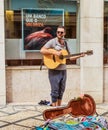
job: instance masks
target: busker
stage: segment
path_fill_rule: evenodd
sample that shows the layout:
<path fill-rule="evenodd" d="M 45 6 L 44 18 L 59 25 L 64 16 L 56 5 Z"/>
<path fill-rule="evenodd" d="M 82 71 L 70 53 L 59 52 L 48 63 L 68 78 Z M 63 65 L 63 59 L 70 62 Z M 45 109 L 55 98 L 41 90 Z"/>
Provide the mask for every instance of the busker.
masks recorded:
<path fill-rule="evenodd" d="M 60 106 L 62 101 L 63 95 L 65 90 L 66 84 L 66 76 L 67 78 L 66 69 L 66 64 L 62 64 L 58 65 L 56 68 L 52 69 L 49 69 L 48 72 L 49 79 L 51 87 L 51 96 L 52 104 L 50 105 L 55 106 Z M 58 57 L 62 55 L 62 50 L 67 50 L 69 54 L 69 49 L 67 45 L 64 37 L 66 34 L 65 27 L 63 26 L 59 26 L 57 29 L 56 34 L 58 36 L 50 40 L 41 48 L 40 52 L 44 55 L 53 55 L 58 56 Z M 70 60 L 76 60 L 78 58 L 86 56 L 84 55 L 86 54 L 82 53 L 79 55 L 70 57 Z M 54 51 L 53 51 L 49 49 L 54 49 Z"/>

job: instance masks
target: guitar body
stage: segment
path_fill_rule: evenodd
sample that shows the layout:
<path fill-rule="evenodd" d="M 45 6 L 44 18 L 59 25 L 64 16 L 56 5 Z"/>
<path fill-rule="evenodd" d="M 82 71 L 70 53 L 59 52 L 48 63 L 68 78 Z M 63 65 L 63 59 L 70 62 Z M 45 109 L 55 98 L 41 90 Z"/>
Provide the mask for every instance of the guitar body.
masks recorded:
<path fill-rule="evenodd" d="M 44 55 L 43 58 L 45 66 L 49 68 L 49 69 L 53 69 L 57 68 L 60 64 L 66 64 L 66 58 L 60 59 L 60 57 L 55 55 Z M 62 53 L 63 56 L 68 55 L 68 54 L 67 50 L 62 50 L 61 49 Z M 48 49 L 51 51 L 56 51 L 53 49 Z"/>
<path fill-rule="evenodd" d="M 44 120 L 53 119 L 55 119 L 59 117 L 63 116 L 67 114 L 71 114 L 73 117 L 84 116 L 90 116 L 96 113 L 96 105 L 94 100 L 90 95 L 86 94 L 84 94 L 84 96 L 82 98 L 78 97 L 80 98 L 70 100 L 67 106 L 65 107 L 61 107 L 48 109 L 43 112 L 43 116 Z"/>
<path fill-rule="evenodd" d="M 56 68 L 61 64 L 66 64 L 66 59 L 68 59 L 73 56 L 77 56 L 82 54 L 86 54 L 89 55 L 93 54 L 93 50 L 88 50 L 88 51 L 75 54 L 69 54 L 69 56 L 67 50 L 61 50 L 62 54 L 61 56 L 51 55 L 50 54 L 48 55 L 49 54 L 45 55 L 44 53 L 43 58 L 43 60 L 46 67 L 50 69 L 55 69 Z M 52 52 L 57 51 L 53 49 L 52 49 L 48 49 Z"/>

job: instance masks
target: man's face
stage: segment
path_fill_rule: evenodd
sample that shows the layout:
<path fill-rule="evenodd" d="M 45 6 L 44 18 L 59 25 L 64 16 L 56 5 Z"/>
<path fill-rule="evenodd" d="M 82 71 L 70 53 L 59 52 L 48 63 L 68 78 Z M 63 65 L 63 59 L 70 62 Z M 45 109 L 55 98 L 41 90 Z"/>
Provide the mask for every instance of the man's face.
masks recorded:
<path fill-rule="evenodd" d="M 60 39 L 64 37 L 65 36 L 65 32 L 64 28 L 58 28 L 56 33 L 58 38 Z"/>

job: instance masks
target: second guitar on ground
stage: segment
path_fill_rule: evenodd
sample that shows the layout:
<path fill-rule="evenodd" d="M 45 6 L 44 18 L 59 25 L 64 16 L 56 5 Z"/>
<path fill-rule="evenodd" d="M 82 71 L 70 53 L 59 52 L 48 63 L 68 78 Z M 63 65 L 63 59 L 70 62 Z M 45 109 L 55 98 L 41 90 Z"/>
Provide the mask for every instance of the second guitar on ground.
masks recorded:
<path fill-rule="evenodd" d="M 43 59 L 45 66 L 49 68 L 49 69 L 53 69 L 57 68 L 60 64 L 66 64 L 66 59 L 68 59 L 73 56 L 77 56 L 82 54 L 83 53 L 88 55 L 92 55 L 93 54 L 93 50 L 89 50 L 85 52 L 78 53 L 74 54 L 68 54 L 67 50 L 60 50 L 62 51 L 62 55 L 59 56 L 55 55 L 43 55 Z M 57 50 L 51 49 L 48 50 L 52 51 L 56 51 Z"/>

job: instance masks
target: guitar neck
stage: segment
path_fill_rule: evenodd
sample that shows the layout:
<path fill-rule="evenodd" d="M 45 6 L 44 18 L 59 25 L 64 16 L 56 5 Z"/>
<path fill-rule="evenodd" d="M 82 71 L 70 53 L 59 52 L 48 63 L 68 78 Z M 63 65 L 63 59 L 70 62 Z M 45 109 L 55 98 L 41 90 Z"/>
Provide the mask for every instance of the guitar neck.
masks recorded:
<path fill-rule="evenodd" d="M 67 59 L 73 56 L 77 56 L 82 54 L 83 53 L 79 53 L 75 54 L 72 54 L 63 56 L 63 58 L 66 58 Z"/>

